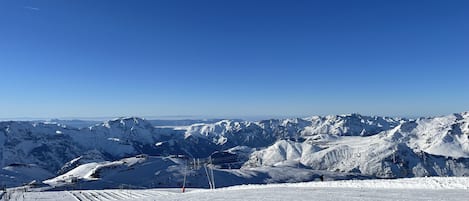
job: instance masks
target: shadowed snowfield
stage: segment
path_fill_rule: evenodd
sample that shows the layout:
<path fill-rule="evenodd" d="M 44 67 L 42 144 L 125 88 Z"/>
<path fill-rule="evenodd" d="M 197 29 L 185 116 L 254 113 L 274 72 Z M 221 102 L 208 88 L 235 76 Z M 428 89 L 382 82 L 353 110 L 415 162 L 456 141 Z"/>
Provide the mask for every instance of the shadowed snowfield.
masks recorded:
<path fill-rule="evenodd" d="M 418 178 L 387 180 L 354 180 L 300 183 L 290 184 L 248 185 L 237 186 L 213 190 L 197 189 L 192 189 L 185 193 L 180 193 L 180 189 L 160 189 L 138 190 L 97 190 L 75 191 L 37 192 L 22 192 L 18 190 L 9 189 L 8 193 L 4 195 L 2 200 L 25 200 L 29 201 L 38 200 L 46 201 L 67 200 L 76 200 L 80 201 L 91 200 L 97 201 L 116 200 L 166 200 L 170 201 L 181 200 L 240 200 L 318 200 L 322 201 L 345 200 L 353 201 L 364 200 L 382 201 L 389 200 L 395 201 L 400 200 L 466 200 L 469 196 L 469 178 L 465 177 L 451 177 L 441 178 L 434 177 L 430 178 Z"/>

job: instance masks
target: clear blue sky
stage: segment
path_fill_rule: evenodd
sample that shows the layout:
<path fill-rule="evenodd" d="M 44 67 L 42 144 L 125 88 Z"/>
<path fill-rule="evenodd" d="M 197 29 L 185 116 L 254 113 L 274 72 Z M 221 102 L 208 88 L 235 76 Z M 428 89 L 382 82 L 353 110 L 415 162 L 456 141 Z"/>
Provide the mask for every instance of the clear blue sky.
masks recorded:
<path fill-rule="evenodd" d="M 469 0 L 425 0 L 262 1 L 224 0 L 203 1 L 155 0 L 79 0 L 0 0 L 0 118 L 25 117 L 76 117 L 185 115 L 208 116 L 250 116 L 255 115 L 304 116 L 318 114 L 336 114 L 356 112 L 364 114 L 389 115 L 438 115 L 469 110 Z"/>

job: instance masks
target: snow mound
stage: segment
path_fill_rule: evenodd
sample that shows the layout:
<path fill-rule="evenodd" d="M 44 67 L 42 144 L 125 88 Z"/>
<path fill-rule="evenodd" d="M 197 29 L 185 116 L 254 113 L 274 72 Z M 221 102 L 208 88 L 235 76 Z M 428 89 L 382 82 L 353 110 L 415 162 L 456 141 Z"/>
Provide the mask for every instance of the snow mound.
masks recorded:
<path fill-rule="evenodd" d="M 239 190 L 254 189 L 278 187 L 290 187 L 313 188 L 357 188 L 380 189 L 432 189 L 436 190 L 447 189 L 456 189 L 469 190 L 469 177 L 424 177 L 422 178 L 415 178 L 393 179 L 385 179 L 363 180 L 348 180 L 332 181 L 316 182 L 294 183 L 259 185 L 253 185 L 255 184 L 229 187 L 219 190 Z"/>

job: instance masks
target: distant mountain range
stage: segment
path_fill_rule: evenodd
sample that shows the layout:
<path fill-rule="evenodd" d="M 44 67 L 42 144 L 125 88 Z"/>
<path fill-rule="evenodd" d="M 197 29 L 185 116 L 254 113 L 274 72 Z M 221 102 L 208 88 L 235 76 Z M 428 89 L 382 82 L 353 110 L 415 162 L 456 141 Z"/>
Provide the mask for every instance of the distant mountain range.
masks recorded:
<path fill-rule="evenodd" d="M 63 175 L 76 178 L 83 182 L 82 186 L 106 188 L 126 184 L 134 187 L 177 186 L 180 178 L 190 161 L 201 160 L 206 161 L 210 155 L 216 174 L 230 179 L 218 181 L 225 186 L 243 183 L 264 183 L 306 181 L 317 179 L 321 175 L 327 175 L 332 178 L 387 178 L 433 176 L 469 176 L 469 112 L 444 116 L 414 119 L 364 116 L 357 114 L 321 116 L 290 119 L 274 119 L 258 121 L 226 120 L 159 120 L 150 121 L 135 117 L 115 119 L 103 122 L 53 120 L 45 122 L 15 121 L 5 121 L 0 123 L 0 185 L 16 186 L 36 180 L 38 182 L 48 179 L 48 183 L 54 186 L 67 186 L 67 180 Z M 193 185 L 206 186 L 202 169 L 191 169 L 198 179 Z M 142 184 L 130 179 L 133 174 L 148 177 Z"/>
<path fill-rule="evenodd" d="M 172 120 L 162 119 L 152 119 L 148 120 L 145 120 L 156 126 L 172 127 L 181 126 L 189 126 L 193 124 L 200 123 L 214 123 L 222 120 L 224 119 L 176 119 Z M 84 128 L 94 126 L 94 125 L 102 123 L 102 121 L 92 120 L 70 119 L 72 120 L 56 119 L 52 119 L 48 120 L 35 120 L 30 122 L 40 123 L 59 124 L 74 128 Z M 242 120 L 238 120 L 236 121 L 240 121 Z"/>

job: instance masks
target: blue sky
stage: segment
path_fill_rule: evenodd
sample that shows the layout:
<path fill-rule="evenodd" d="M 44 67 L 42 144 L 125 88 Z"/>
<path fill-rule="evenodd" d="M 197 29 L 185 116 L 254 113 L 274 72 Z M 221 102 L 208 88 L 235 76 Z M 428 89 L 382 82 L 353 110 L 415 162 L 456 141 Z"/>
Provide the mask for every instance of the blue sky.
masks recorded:
<path fill-rule="evenodd" d="M 358 112 L 364 114 L 400 116 L 438 115 L 469 110 L 469 1 L 462 0 L 442 1 L 423 0 L 289 1 L 248 1 L 238 0 L 214 1 L 90 0 L 73 1 L 69 0 L 0 0 L 0 118 L 31 117 L 75 117 L 187 115 L 225 117 L 258 116 L 301 116 Z"/>

